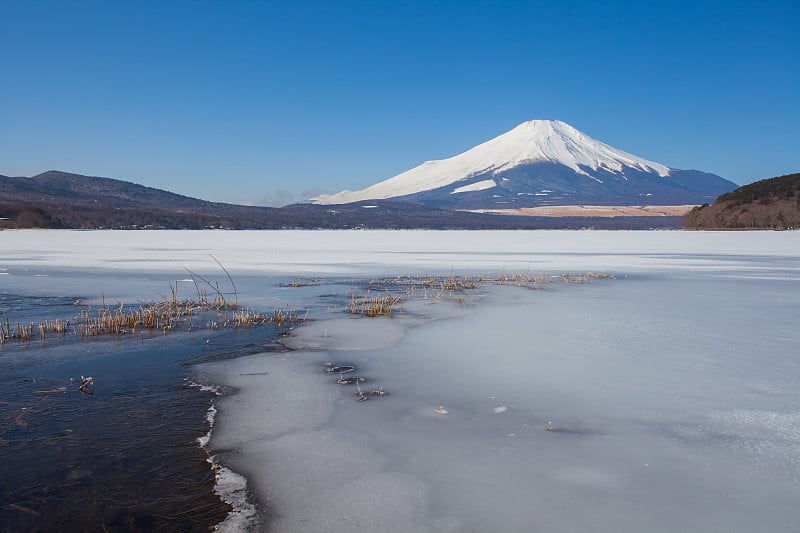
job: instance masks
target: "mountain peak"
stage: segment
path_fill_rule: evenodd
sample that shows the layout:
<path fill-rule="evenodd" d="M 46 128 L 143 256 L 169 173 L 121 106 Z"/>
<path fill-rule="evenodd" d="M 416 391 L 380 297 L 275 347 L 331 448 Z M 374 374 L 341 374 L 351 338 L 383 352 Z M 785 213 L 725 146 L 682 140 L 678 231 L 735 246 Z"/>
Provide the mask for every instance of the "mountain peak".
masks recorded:
<path fill-rule="evenodd" d="M 633 155 L 617 149 L 590 137 L 565 122 L 557 120 L 532 120 L 523 123 L 509 131 L 473 149 L 474 150 L 487 145 L 491 145 L 492 156 L 499 156 L 506 159 L 493 168 L 495 172 L 509 169 L 523 163 L 540 161 L 560 164 L 570 168 L 579 174 L 589 176 L 588 169 L 621 172 L 623 167 L 630 167 L 647 172 L 653 172 L 663 177 L 669 174 L 670 169 L 665 166 Z M 502 155 L 496 151 L 500 146 Z"/>
<path fill-rule="evenodd" d="M 628 153 L 596 140 L 563 121 L 537 119 L 524 122 L 504 133 L 451 158 L 426 162 L 403 173 L 359 191 L 343 191 L 337 194 L 317 196 L 311 202 L 323 204 L 342 204 L 366 200 L 405 197 L 448 187 L 459 182 L 448 194 L 467 192 L 475 193 L 499 186 L 499 175 L 505 176 L 504 181 L 509 181 L 508 172 L 519 174 L 522 169 L 548 166 L 550 174 L 556 173 L 563 177 L 568 172 L 579 181 L 600 184 L 609 181 L 627 182 L 629 174 L 656 180 L 670 176 L 673 170 L 666 166 Z M 516 189 L 514 194 L 536 194 L 542 191 L 527 191 Z M 584 187 L 576 183 L 569 190 Z M 548 185 L 543 190 L 553 190 Z"/>
<path fill-rule="evenodd" d="M 538 129 L 542 130 L 547 128 L 552 131 L 556 129 L 565 128 L 577 131 L 577 130 L 565 122 L 560 120 L 544 119 L 531 119 L 533 120 L 525 121 L 513 129 L 522 128 Z"/>

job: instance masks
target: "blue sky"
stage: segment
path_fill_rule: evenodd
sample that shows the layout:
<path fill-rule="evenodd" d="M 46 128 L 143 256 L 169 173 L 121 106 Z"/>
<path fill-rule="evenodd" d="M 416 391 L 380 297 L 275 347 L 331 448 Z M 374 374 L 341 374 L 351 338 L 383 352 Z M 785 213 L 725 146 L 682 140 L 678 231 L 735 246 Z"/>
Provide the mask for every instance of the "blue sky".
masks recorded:
<path fill-rule="evenodd" d="M 533 118 L 559 119 L 612 146 L 673 167 L 706 170 L 740 183 L 800 171 L 800 5 L 797 1 L 751 2 L 514 2 L 398 2 L 106 1 L 54 2 L 2 0 L 0 8 L 0 175 L 31 175 L 51 169 L 118 178 L 210 200 L 258 204 L 284 204 L 312 193 L 362 188 L 429 160 L 450 157 Z"/>

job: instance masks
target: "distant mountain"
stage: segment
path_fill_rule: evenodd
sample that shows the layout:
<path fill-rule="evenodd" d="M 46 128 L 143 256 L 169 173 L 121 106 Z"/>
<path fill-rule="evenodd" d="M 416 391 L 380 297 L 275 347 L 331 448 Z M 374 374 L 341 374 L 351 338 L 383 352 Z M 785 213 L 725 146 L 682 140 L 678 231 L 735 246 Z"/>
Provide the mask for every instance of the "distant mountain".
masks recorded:
<path fill-rule="evenodd" d="M 272 208 L 252 207 L 209 202 L 125 181 L 108 178 L 86 176 L 58 171 L 49 171 L 32 177 L 0 177 L 0 217 L 17 219 L 22 215 L 22 222 L 17 221 L 17 225 L 25 226 L 82 228 L 87 227 L 206 227 L 247 227 L 252 224 L 260 227 L 275 222 Z M 4 209 L 8 213 L 17 212 L 16 218 L 2 215 Z"/>
<path fill-rule="evenodd" d="M 796 173 L 758 181 L 741 187 L 716 199 L 713 205 L 705 204 L 694 209 L 686 217 L 688 226 L 700 229 L 793 229 L 800 228 L 800 173 Z"/>
<path fill-rule="evenodd" d="M 682 217 L 625 217 L 603 218 L 581 217 L 535 217 L 492 215 L 442 209 L 428 206 L 381 200 L 332 207 L 312 204 L 298 204 L 277 208 L 258 207 L 209 202 L 116 179 L 86 176 L 57 171 L 50 171 L 30 178 L 0 176 L 0 228 L 36 228 L 195 229 L 210 228 L 243 229 L 316 228 L 331 229 L 376 228 L 399 229 L 555 229 L 578 228 L 633 229 L 682 227 Z"/>
<path fill-rule="evenodd" d="M 102 177 L 93 177 L 52 170 L 32 177 L 3 177 L 0 181 L 0 196 L 3 200 L 32 201 L 50 201 L 67 199 L 71 203 L 94 203 L 101 199 L 107 204 L 119 207 L 145 206 L 155 208 L 166 206 L 172 208 L 178 206 L 188 209 L 203 207 L 207 202 L 150 187 L 120 180 Z"/>
<path fill-rule="evenodd" d="M 426 162 L 394 177 L 358 191 L 344 191 L 331 195 L 322 195 L 312 199 L 312 203 L 332 205 L 375 199 L 391 199 L 450 209 L 511 209 L 558 205 L 669 205 L 698 204 L 709 201 L 737 187 L 734 183 L 715 175 L 699 171 L 674 169 L 622 151 L 594 139 L 561 121 L 533 120 L 522 124 L 499 136 L 449 159 Z"/>

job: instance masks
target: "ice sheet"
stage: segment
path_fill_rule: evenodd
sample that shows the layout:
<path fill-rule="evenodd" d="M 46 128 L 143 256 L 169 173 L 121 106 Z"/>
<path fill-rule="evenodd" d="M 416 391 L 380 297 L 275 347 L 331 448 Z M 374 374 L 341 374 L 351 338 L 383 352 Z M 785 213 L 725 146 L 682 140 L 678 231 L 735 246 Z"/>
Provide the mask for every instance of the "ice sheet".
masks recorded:
<path fill-rule="evenodd" d="M 288 368 L 279 357 L 261 358 L 273 381 L 296 382 L 309 372 L 332 396 L 323 403 L 325 416 L 310 404 L 299 410 L 269 393 L 271 386 L 240 390 L 245 405 L 269 405 L 271 410 L 289 410 L 313 423 L 273 438 L 248 437 L 244 455 L 258 461 L 241 460 L 249 476 L 263 480 L 258 492 L 274 509 L 273 530 L 482 531 L 585 531 L 792 531 L 800 518 L 800 445 L 794 428 L 800 415 L 797 300 L 794 281 L 739 281 L 686 278 L 630 279 L 535 291 L 496 287 L 465 316 L 420 323 L 391 347 L 366 345 L 337 351 L 335 357 L 356 366 L 368 380 L 362 388 L 383 387 L 390 395 L 359 404 L 348 389 L 326 380 L 320 364 L 334 355 L 331 351 L 302 354 L 307 364 Z M 387 321 L 363 320 L 377 335 L 394 327 Z M 248 417 L 236 406 L 236 416 Z"/>
<path fill-rule="evenodd" d="M 203 273 L 219 269 L 208 255 L 212 254 L 231 271 L 240 274 L 292 276 L 345 275 L 367 276 L 414 272 L 456 272 L 477 274 L 500 270 L 612 270 L 626 273 L 657 270 L 706 271 L 739 270 L 752 263 L 752 257 L 769 257 L 779 261 L 797 257 L 800 249 L 800 232 L 554 231 L 131 231 L 18 230 L 0 232 L 0 272 L 4 269 L 12 276 L 33 275 L 46 267 L 48 276 L 62 276 L 99 271 L 110 277 L 124 273 L 186 277 L 186 268 Z M 767 266 L 771 271 L 778 263 Z"/>
<path fill-rule="evenodd" d="M 97 287 L 97 279 L 141 279 L 140 291 L 191 270 L 213 271 L 212 253 L 233 273 L 243 296 L 260 308 L 278 304 L 308 308 L 311 322 L 286 343 L 297 351 L 264 354 L 199 367 L 194 379 L 236 391 L 217 400 L 218 413 L 209 446 L 223 465 L 246 477 L 274 531 L 794 531 L 800 520 L 800 448 L 796 430 L 800 416 L 800 295 L 800 232 L 707 233 L 669 232 L 1 232 L 0 291 L 20 287 L 50 292 L 65 285 Z M 542 291 L 496 286 L 465 302 L 420 300 L 395 318 L 355 319 L 343 313 L 343 302 L 354 280 L 394 274 L 515 272 L 612 271 L 618 279 L 573 286 L 549 285 Z M 381 388 L 390 394 L 357 403 L 352 386 L 337 385 L 323 364 L 332 361 L 354 365 L 366 391 Z M 324 275 L 323 281 L 300 288 L 280 287 L 278 280 Z"/>

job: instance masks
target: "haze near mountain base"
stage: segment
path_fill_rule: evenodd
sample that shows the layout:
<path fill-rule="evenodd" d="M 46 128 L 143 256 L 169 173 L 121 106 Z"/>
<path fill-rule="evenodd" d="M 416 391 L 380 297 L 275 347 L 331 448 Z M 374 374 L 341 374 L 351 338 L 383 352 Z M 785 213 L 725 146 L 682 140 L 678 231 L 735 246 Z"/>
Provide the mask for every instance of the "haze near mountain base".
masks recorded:
<path fill-rule="evenodd" d="M 716 175 L 694 170 L 680 170 L 633 155 L 598 141 L 562 121 L 552 120 L 532 120 L 452 158 L 427 162 L 391 178 L 358 191 L 345 191 L 332 195 L 317 196 L 310 201 L 319 204 L 344 204 L 367 200 L 388 199 L 411 202 L 448 209 L 483 210 L 513 209 L 563 205 L 677 205 L 706 203 L 737 187 L 734 183 Z"/>

